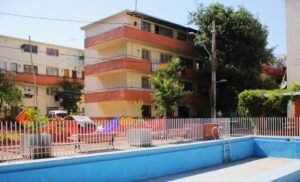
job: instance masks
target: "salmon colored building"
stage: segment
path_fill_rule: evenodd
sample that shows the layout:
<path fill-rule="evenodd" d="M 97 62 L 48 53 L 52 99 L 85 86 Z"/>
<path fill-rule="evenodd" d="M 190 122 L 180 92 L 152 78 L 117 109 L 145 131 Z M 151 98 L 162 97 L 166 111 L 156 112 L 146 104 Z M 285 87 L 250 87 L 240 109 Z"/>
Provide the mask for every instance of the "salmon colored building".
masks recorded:
<path fill-rule="evenodd" d="M 181 80 L 185 87 L 190 93 L 185 104 L 179 107 L 173 115 L 180 117 L 191 117 L 196 116 L 196 112 L 197 104 L 203 102 L 207 103 L 208 98 L 204 96 L 199 96 L 199 86 L 197 81 L 201 70 L 201 62 L 195 58 L 192 40 L 188 33 L 196 30 L 135 11 L 126 10 L 83 27 L 82 28 L 85 32 L 85 53 L 86 57 L 85 62 L 85 111 L 87 115 L 93 118 L 109 118 L 117 116 L 128 115 L 135 117 L 137 113 L 135 102 L 139 100 L 143 101 L 143 113 L 144 117 L 155 117 L 155 110 L 151 96 L 152 90 L 148 79 L 150 74 L 156 69 L 160 63 L 164 63 L 170 60 L 174 56 L 180 57 L 184 69 Z"/>
<path fill-rule="evenodd" d="M 55 98 L 56 91 L 61 90 L 60 84 L 64 79 L 73 80 L 83 83 L 84 73 L 84 69 L 83 50 L 79 49 L 62 46 L 46 43 L 34 41 L 31 42 L 33 67 L 31 63 L 29 40 L 0 35 L 0 71 L 9 72 L 15 74 L 15 79 L 19 88 L 23 91 L 24 95 L 32 95 L 32 98 L 23 98 L 23 106 L 34 106 L 35 104 L 34 97 L 37 96 L 38 109 L 40 110 L 40 114 L 45 115 L 50 110 L 61 109 L 59 101 L 56 96 Z M 37 87 L 37 93 L 35 93 L 32 71 L 34 70 Z M 84 111 L 83 101 L 79 104 L 80 111 Z"/>

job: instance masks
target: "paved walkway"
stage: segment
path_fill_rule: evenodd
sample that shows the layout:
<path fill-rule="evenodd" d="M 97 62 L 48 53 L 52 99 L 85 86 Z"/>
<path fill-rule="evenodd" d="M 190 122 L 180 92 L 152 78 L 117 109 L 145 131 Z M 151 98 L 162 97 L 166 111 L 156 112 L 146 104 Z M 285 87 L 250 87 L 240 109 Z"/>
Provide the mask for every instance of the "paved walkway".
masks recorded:
<path fill-rule="evenodd" d="M 248 159 L 230 163 L 202 169 L 192 171 L 163 177 L 150 180 L 147 181 L 152 182 L 172 181 L 177 182 L 197 182 L 201 181 L 208 182 L 233 182 L 248 181 L 252 181 L 256 179 L 260 179 L 264 182 L 266 178 L 262 176 L 269 176 L 270 174 L 265 175 L 265 173 L 269 172 L 273 173 L 280 168 L 294 163 L 297 164 L 300 160 L 295 159 L 275 158 L 251 158 Z"/>

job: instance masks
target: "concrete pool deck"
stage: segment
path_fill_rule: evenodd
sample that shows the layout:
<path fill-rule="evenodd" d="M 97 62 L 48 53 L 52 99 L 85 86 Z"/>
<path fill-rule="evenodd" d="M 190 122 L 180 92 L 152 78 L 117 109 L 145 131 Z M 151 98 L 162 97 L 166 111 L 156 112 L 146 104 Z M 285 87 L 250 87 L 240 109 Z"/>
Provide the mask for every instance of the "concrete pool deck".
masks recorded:
<path fill-rule="evenodd" d="M 160 182 L 164 181 L 185 182 L 194 182 L 201 181 L 210 182 L 221 181 L 225 182 L 255 181 L 269 181 L 276 177 L 280 172 L 288 170 L 292 170 L 292 168 L 296 168 L 300 169 L 300 159 L 275 158 L 250 158 L 248 159 L 242 160 L 220 165 L 187 172 L 178 174 L 171 175 L 163 177 L 147 180 L 147 182 Z M 295 179 L 296 182 L 300 179 Z"/>

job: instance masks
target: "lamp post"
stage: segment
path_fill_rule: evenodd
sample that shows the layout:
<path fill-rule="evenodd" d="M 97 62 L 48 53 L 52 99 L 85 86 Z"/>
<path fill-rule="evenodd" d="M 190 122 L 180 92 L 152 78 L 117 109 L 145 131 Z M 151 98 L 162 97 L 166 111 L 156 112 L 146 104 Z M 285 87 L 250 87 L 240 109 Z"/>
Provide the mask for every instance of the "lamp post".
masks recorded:
<path fill-rule="evenodd" d="M 211 29 L 212 37 L 212 41 L 211 54 L 205 46 L 201 41 L 200 44 L 208 54 L 210 56 L 211 66 L 211 118 L 216 118 L 216 83 L 217 85 L 216 76 L 217 62 L 216 43 L 216 35 L 215 22 L 213 19 L 212 24 L 212 31 Z M 217 81 L 220 82 L 226 82 L 225 79 L 221 79 L 223 80 Z M 194 35 L 196 34 L 193 32 L 189 32 L 189 34 Z"/>

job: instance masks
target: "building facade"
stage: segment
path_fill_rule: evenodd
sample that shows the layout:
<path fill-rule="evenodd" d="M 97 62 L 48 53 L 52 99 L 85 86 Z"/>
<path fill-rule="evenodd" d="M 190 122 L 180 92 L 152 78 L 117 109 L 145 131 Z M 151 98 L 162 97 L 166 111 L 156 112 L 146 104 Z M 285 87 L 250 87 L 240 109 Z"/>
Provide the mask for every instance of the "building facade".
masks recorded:
<path fill-rule="evenodd" d="M 288 86 L 291 86 L 293 83 L 300 84 L 300 71 L 299 73 L 300 67 L 300 38 L 298 33 L 300 32 L 300 2 L 297 0 L 285 0 L 286 10 L 286 29 L 287 51 L 287 78 Z M 289 105 L 288 116 L 295 116 L 300 117 L 300 100 L 296 100 L 296 101 L 292 103 Z"/>
<path fill-rule="evenodd" d="M 18 86 L 23 91 L 24 95 L 28 95 L 33 97 L 24 97 L 23 102 L 24 106 L 35 106 L 35 97 L 37 94 L 37 103 L 40 114 L 46 115 L 47 111 L 60 108 L 59 101 L 55 95 L 56 91 L 60 90 L 60 84 L 64 79 L 80 81 L 83 85 L 84 71 L 84 61 L 83 50 L 45 43 L 34 41 L 31 42 L 33 67 L 31 63 L 29 40 L 0 35 L 0 70 L 10 72 L 15 74 L 15 79 Z M 37 93 L 35 93 L 32 71 L 34 70 L 37 87 Z M 82 111 L 84 109 L 82 100 L 79 107 Z"/>
<path fill-rule="evenodd" d="M 192 117 L 197 115 L 196 107 L 201 102 L 207 102 L 207 97 L 197 94 L 201 90 L 198 85 L 199 75 L 201 68 L 201 62 L 195 59 L 193 48 L 192 38 L 189 38 L 189 32 L 194 31 L 193 29 L 186 27 L 141 13 L 134 11 L 126 10 L 88 25 L 82 28 L 85 32 L 85 53 L 86 57 L 85 62 L 85 111 L 87 115 L 93 118 L 109 118 L 117 116 L 129 115 L 135 117 L 137 116 L 137 109 L 134 102 L 143 101 L 143 113 L 144 117 L 155 117 L 155 110 L 151 96 L 152 90 L 148 79 L 150 74 L 157 68 L 159 64 L 167 62 L 174 56 L 179 57 L 184 68 L 181 79 L 181 82 L 185 85 L 185 89 L 190 92 L 185 104 L 179 107 L 174 114 L 178 117 Z"/>

